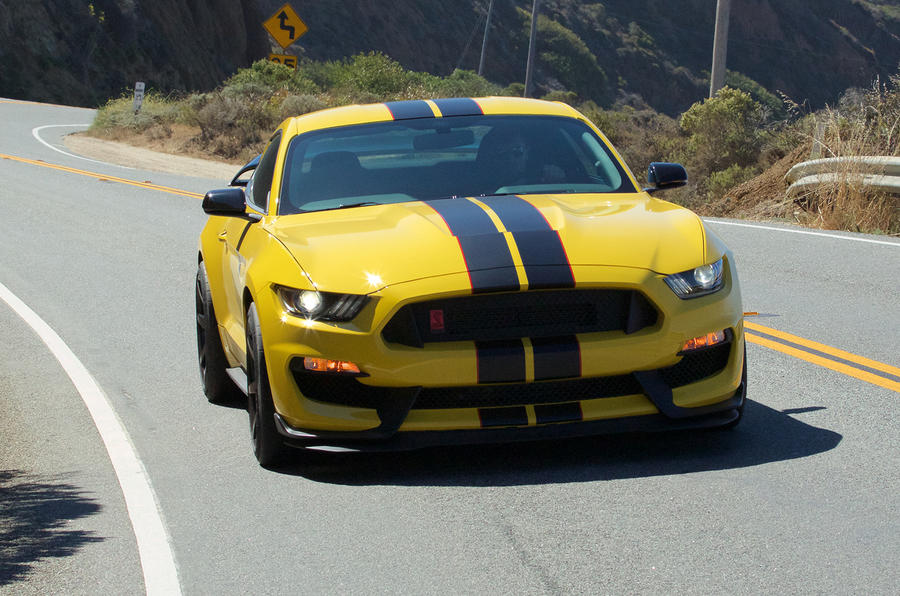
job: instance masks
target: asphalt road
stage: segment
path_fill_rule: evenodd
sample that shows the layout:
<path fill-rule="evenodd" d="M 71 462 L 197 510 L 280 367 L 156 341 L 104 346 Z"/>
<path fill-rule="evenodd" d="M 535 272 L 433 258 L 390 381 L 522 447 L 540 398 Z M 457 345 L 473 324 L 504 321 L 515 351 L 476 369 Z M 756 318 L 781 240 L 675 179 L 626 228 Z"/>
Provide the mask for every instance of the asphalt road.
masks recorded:
<path fill-rule="evenodd" d="M 0 281 L 54 329 L 96 380 L 126 430 L 154 490 L 184 594 L 275 593 L 846 593 L 895 594 L 900 583 L 900 443 L 897 391 L 760 345 L 749 344 L 749 402 L 743 423 L 733 432 L 625 436 L 510 446 L 444 448 L 410 453 L 308 457 L 278 473 L 259 468 L 251 453 L 245 411 L 206 403 L 197 374 L 193 313 L 196 237 L 205 220 L 197 199 L 114 181 L 109 176 L 200 193 L 227 183 L 131 170 L 64 155 L 36 141 L 34 127 L 90 123 L 89 110 L 0 101 L 0 202 Z M 48 349 L 15 313 L 0 303 L 0 593 L 138 593 L 146 589 L 137 541 L 111 461 L 81 397 Z M 751 321 L 896 367 L 900 366 L 900 241 L 852 234 L 807 235 L 724 224 L 709 224 L 735 251 L 747 310 L 761 313 Z M 60 136 L 77 128 L 42 128 L 40 137 L 60 149 Z M 9 157 L 37 160 L 102 175 L 100 179 Z"/>

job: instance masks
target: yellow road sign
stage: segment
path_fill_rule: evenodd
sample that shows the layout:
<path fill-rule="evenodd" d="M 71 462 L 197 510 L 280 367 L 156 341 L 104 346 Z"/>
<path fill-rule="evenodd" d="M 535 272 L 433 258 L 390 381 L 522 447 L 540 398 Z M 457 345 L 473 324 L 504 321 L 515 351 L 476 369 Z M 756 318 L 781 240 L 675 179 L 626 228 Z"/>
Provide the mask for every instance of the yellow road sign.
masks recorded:
<path fill-rule="evenodd" d="M 286 3 L 267 20 L 263 24 L 264 27 L 282 48 L 286 48 L 292 44 L 308 30 L 307 26 L 290 5 Z"/>
<path fill-rule="evenodd" d="M 268 60 L 287 66 L 293 69 L 297 69 L 297 57 L 292 55 L 278 54 L 269 54 Z"/>

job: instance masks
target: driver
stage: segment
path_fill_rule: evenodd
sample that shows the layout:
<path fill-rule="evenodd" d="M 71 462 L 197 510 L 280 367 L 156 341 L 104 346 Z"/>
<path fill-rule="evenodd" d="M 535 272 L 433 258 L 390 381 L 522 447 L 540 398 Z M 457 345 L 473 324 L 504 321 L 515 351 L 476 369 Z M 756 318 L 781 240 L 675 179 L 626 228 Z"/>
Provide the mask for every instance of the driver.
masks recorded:
<path fill-rule="evenodd" d="M 488 153 L 487 163 L 490 177 L 496 184 L 495 189 L 499 187 L 559 182 L 565 179 L 565 173 L 559 167 L 544 163 L 539 153 L 520 130 L 512 129 L 498 129 L 491 133 L 492 137 L 484 148 Z"/>

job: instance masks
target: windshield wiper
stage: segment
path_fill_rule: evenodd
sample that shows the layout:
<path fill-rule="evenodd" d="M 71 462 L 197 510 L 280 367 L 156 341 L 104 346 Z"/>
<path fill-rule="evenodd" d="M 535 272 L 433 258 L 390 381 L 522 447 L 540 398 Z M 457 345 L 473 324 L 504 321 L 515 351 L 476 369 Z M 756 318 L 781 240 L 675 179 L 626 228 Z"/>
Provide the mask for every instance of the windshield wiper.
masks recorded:
<path fill-rule="evenodd" d="M 367 206 L 380 205 L 384 203 L 381 203 L 370 201 L 364 201 L 355 203 L 343 204 L 333 207 L 323 209 L 315 210 L 317 211 L 336 210 Z"/>
<path fill-rule="evenodd" d="M 495 193 L 491 194 L 471 194 L 449 195 L 424 199 L 425 202 L 429 201 L 451 199 L 456 199 L 469 197 L 476 198 L 508 196 L 519 194 L 522 193 Z"/>

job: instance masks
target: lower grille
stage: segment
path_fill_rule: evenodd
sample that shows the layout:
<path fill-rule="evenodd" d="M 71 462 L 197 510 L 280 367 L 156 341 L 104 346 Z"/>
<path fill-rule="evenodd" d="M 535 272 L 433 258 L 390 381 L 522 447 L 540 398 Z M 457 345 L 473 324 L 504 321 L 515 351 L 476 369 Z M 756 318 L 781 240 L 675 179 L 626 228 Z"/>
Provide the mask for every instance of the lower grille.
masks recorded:
<path fill-rule="evenodd" d="M 514 384 L 501 384 L 458 387 L 423 388 L 412 409 L 438 409 L 495 407 L 517 405 L 532 405 L 553 404 L 643 393 L 641 387 L 631 374 L 613 376 Z M 346 406 L 376 409 L 392 400 L 393 389 L 365 385 L 352 378 L 293 369 L 294 376 L 300 390 L 307 397 L 317 401 Z M 729 342 L 707 349 L 685 354 L 676 365 L 658 370 L 666 383 L 673 388 L 691 384 L 720 372 L 727 364 L 733 343 Z"/>
<path fill-rule="evenodd" d="M 727 365 L 732 345 L 731 341 L 708 348 L 685 354 L 680 362 L 673 366 L 659 370 L 664 381 L 672 388 L 684 386 L 696 382 L 720 372 Z"/>

